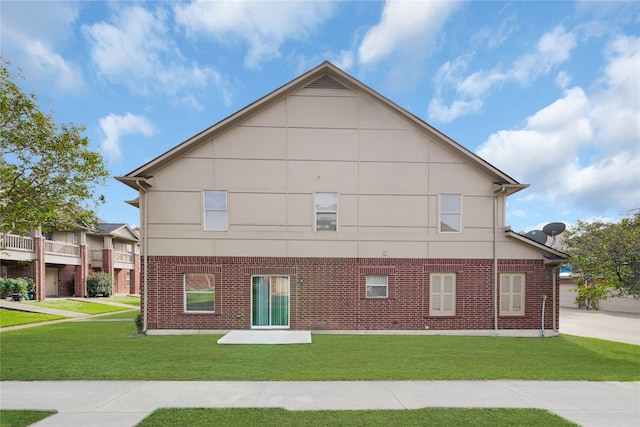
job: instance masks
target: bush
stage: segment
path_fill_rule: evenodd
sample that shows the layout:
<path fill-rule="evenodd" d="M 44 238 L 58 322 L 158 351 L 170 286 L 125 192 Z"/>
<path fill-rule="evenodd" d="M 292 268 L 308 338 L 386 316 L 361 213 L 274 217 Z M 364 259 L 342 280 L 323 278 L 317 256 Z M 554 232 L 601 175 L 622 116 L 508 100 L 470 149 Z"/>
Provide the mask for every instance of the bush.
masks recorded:
<path fill-rule="evenodd" d="M 20 278 L 8 278 L 0 279 L 0 293 L 3 299 L 9 296 L 16 293 L 25 299 L 29 299 L 29 294 L 35 294 L 35 282 L 29 278 L 24 277 Z"/>
<path fill-rule="evenodd" d="M 111 276 L 107 273 L 103 272 L 94 272 L 89 274 L 87 281 L 87 290 L 89 297 L 94 297 L 99 295 L 108 296 L 111 294 L 112 288 L 112 280 Z"/>

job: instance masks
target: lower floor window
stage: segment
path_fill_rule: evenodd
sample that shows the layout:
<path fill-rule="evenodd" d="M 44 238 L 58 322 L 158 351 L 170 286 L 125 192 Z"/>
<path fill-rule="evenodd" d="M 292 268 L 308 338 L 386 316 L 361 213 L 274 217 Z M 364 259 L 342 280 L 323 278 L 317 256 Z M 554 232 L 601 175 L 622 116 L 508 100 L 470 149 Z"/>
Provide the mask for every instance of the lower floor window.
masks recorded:
<path fill-rule="evenodd" d="M 184 273 L 185 305 L 185 312 L 215 312 L 215 299 L 214 274 L 206 273 Z"/>
<path fill-rule="evenodd" d="M 525 273 L 502 273 L 500 276 L 500 315 L 524 315 L 525 279 Z"/>
<path fill-rule="evenodd" d="M 430 303 L 429 314 L 433 316 L 443 315 L 446 316 L 451 316 L 455 315 L 456 301 L 456 278 L 455 273 L 432 273 L 430 276 Z"/>
<path fill-rule="evenodd" d="M 366 275 L 366 298 L 388 298 L 388 276 L 384 275 Z"/>

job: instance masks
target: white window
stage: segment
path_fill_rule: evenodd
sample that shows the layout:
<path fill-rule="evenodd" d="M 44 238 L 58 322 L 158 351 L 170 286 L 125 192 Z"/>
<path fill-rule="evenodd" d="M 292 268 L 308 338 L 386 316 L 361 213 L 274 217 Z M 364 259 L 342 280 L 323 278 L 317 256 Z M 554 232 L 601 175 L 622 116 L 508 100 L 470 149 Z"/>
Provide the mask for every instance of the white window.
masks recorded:
<path fill-rule="evenodd" d="M 131 279 L 131 275 L 130 273 L 126 273 L 125 279 L 126 281 L 126 287 L 130 287 Z"/>
<path fill-rule="evenodd" d="M 315 193 L 315 207 L 316 227 L 316 231 L 337 231 L 338 199 L 338 193 L 322 193 Z"/>
<path fill-rule="evenodd" d="M 500 315 L 524 315 L 525 283 L 525 273 L 502 273 L 500 276 Z"/>
<path fill-rule="evenodd" d="M 227 230 L 227 191 L 204 191 L 204 230 Z"/>
<path fill-rule="evenodd" d="M 77 233 L 73 233 L 72 236 L 72 244 L 77 245 L 78 243 L 78 235 Z"/>
<path fill-rule="evenodd" d="M 439 232 L 461 232 L 461 195 L 453 194 L 440 194 L 439 213 Z"/>
<path fill-rule="evenodd" d="M 185 308 L 185 312 L 215 312 L 215 299 L 214 274 L 206 273 L 184 273 Z"/>
<path fill-rule="evenodd" d="M 437 316 L 441 315 L 446 316 L 451 316 L 455 315 L 456 303 L 456 277 L 455 273 L 432 273 L 430 276 L 430 305 L 429 314 L 433 316 Z"/>
<path fill-rule="evenodd" d="M 388 275 L 366 275 L 366 298 L 388 298 Z"/>

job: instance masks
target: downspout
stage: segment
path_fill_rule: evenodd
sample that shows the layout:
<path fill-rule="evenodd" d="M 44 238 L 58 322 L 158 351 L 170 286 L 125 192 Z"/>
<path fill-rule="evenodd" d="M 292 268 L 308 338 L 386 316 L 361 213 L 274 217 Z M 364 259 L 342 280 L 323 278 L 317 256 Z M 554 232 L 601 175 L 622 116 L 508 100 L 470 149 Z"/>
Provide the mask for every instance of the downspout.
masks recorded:
<path fill-rule="evenodd" d="M 545 305 L 547 297 L 547 295 L 543 295 L 542 298 L 542 303 L 541 322 L 541 337 L 544 337 L 544 325 L 545 309 Z"/>
<path fill-rule="evenodd" d="M 498 258 L 497 251 L 498 229 L 498 198 L 506 191 L 506 187 L 501 186 L 494 199 L 494 230 L 493 253 L 493 300 L 494 330 L 498 331 Z"/>
<path fill-rule="evenodd" d="M 557 266 L 552 269 L 552 305 L 553 311 L 552 315 L 553 323 L 552 331 L 556 332 L 558 331 L 557 324 L 557 316 L 556 312 L 557 306 L 557 296 L 558 294 L 557 289 L 558 285 L 557 280 L 557 273 L 561 267 Z"/>
<path fill-rule="evenodd" d="M 143 251 L 143 291 L 144 299 L 143 322 L 143 332 L 146 334 L 148 322 L 148 292 L 147 288 L 148 280 L 148 222 L 147 195 L 147 190 L 141 184 L 139 180 L 135 180 L 138 187 L 144 194 L 142 206 L 143 211 L 141 216 L 142 220 L 142 227 L 141 227 L 143 238 L 143 243 L 142 247 Z"/>

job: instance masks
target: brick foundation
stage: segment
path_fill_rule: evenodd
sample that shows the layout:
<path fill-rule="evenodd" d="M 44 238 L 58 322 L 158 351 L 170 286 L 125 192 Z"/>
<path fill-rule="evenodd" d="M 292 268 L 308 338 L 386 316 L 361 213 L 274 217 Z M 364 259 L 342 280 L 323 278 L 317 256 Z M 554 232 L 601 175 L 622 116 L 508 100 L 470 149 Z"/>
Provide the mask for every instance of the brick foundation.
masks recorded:
<path fill-rule="evenodd" d="M 251 325 L 251 275 L 286 275 L 290 277 L 290 329 L 409 330 L 493 329 L 493 259 L 419 259 L 285 258 L 241 257 L 183 257 L 149 256 L 148 329 L 249 329 Z M 545 313 L 545 329 L 552 329 L 552 267 L 545 265 L 542 260 L 505 260 L 499 262 L 499 272 L 522 272 L 526 274 L 525 316 L 498 316 L 498 329 L 540 329 L 542 295 L 548 295 Z M 211 273 L 215 274 L 215 313 L 184 313 L 183 275 L 190 272 Z M 429 316 L 429 278 L 431 272 L 456 272 L 456 316 Z M 365 284 L 367 274 L 387 274 L 389 279 L 388 298 L 374 299 L 365 297 Z"/>

